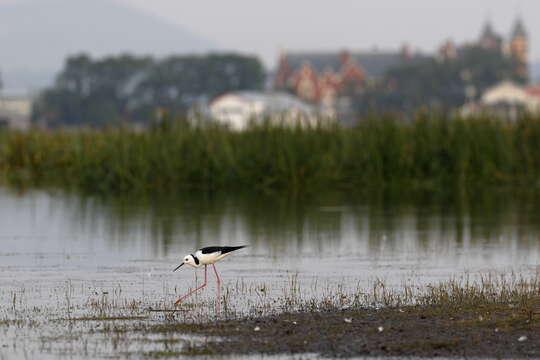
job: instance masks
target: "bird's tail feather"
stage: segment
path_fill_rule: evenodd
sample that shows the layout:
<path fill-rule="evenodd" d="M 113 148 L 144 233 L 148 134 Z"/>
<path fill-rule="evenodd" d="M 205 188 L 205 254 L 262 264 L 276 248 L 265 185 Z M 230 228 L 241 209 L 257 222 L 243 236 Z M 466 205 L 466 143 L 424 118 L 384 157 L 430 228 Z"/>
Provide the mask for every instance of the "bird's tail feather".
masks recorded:
<path fill-rule="evenodd" d="M 243 245 L 241 246 L 237 246 L 223 247 L 222 251 L 222 255 L 223 254 L 237 250 L 247 247 L 247 245 Z"/>

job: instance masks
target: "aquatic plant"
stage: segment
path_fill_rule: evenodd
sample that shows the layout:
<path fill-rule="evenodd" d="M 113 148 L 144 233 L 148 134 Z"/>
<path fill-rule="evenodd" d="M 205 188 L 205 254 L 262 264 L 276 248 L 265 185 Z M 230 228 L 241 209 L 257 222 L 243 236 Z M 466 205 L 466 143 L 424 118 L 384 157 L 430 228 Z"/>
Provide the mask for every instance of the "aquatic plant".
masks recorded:
<path fill-rule="evenodd" d="M 243 132 L 236 132 L 217 126 L 194 127 L 182 121 L 167 123 L 147 131 L 136 131 L 125 129 L 57 131 L 0 132 L 0 176 L 4 182 L 24 186 L 40 185 L 69 187 L 91 192 L 167 191 L 193 189 L 208 191 L 246 189 L 270 191 L 307 192 L 328 189 L 354 190 L 395 185 L 418 188 L 529 184 L 535 186 L 540 174 L 540 117 L 525 116 L 513 122 L 484 117 L 466 119 L 425 114 L 408 121 L 390 116 L 369 116 L 354 127 L 346 128 L 335 125 L 304 127 L 279 127 L 266 124 L 254 126 Z"/>
<path fill-rule="evenodd" d="M 142 353 L 152 358 L 164 355 L 191 355 L 204 351 L 214 351 L 225 344 L 230 353 L 248 353 L 253 351 L 273 353 L 282 348 L 267 341 L 277 335 L 295 336 L 288 351 L 299 353 L 307 352 L 302 344 L 313 343 L 323 334 L 336 336 L 329 338 L 330 348 L 342 334 L 350 333 L 352 325 L 358 335 L 372 336 L 396 346 L 395 350 L 417 355 L 421 349 L 407 345 L 425 340 L 425 334 L 412 332 L 415 328 L 428 326 L 429 335 L 443 336 L 432 341 L 446 341 L 455 346 L 455 335 L 464 331 L 475 336 L 499 333 L 504 338 L 510 337 L 516 341 L 525 334 L 536 334 L 539 328 L 540 284 L 538 273 L 487 273 L 458 276 L 452 279 L 432 284 L 417 283 L 413 280 L 399 285 L 392 285 L 380 279 L 373 279 L 367 284 L 334 281 L 310 283 L 299 274 L 293 273 L 280 281 L 268 283 L 247 282 L 243 279 L 227 284 L 222 295 L 226 305 L 221 313 L 216 313 L 212 295 L 207 297 L 196 295 L 180 307 L 172 306 L 178 289 L 163 284 L 165 292 L 161 295 L 154 291 L 148 296 L 139 296 L 120 285 L 94 286 L 92 281 L 67 281 L 54 287 L 20 287 L 14 290 L 0 292 L 0 330 L 5 334 L 3 341 L 14 351 L 24 344 L 41 344 L 34 353 L 82 355 L 94 358 L 122 354 L 140 358 Z M 238 336 L 249 339 L 254 335 L 265 340 L 256 344 L 248 340 L 244 345 L 237 343 Z M 409 335 L 399 343 L 394 343 L 399 328 Z M 440 329 L 435 335 L 432 331 L 437 323 Z M 477 344 L 472 343 L 468 349 L 477 349 Z M 333 323 L 322 321 L 323 316 Z M 37 337 L 38 342 L 27 341 Z M 435 350 L 441 350 L 438 342 Z"/>

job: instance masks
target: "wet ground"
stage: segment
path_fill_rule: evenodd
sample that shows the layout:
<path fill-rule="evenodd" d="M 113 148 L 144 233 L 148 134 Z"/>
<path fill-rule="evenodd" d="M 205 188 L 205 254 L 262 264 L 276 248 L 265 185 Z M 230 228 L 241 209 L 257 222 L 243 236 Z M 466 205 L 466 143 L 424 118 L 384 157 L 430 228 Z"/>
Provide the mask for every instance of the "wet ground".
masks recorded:
<path fill-rule="evenodd" d="M 218 341 L 209 341 L 190 350 L 194 353 L 241 355 L 258 354 L 301 354 L 312 353 L 331 358 L 371 356 L 382 357 L 411 357 L 506 358 L 540 358 L 540 300 L 537 313 L 530 315 L 515 310 L 507 305 L 491 305 L 466 309 L 441 309 L 437 307 L 405 307 L 375 310 L 371 309 L 315 312 L 287 313 L 261 318 L 224 321 L 195 327 L 184 324 L 155 326 L 145 331 L 165 334 L 174 340 L 176 333 L 192 333 L 221 339 Z"/>
<path fill-rule="evenodd" d="M 300 200 L 225 196 L 207 197 L 180 196 L 115 198 L 86 197 L 58 191 L 37 191 L 17 192 L 0 187 L 0 359 L 61 357 L 75 359 L 114 357 L 157 357 L 186 348 L 198 349 L 199 342 L 208 343 L 207 335 L 179 340 L 176 347 L 160 339 L 114 337 L 100 329 L 115 331 L 123 328 L 158 326 L 172 320 L 188 323 L 210 321 L 232 321 L 239 317 L 261 317 L 262 321 L 273 321 L 269 316 L 299 308 L 297 304 L 328 300 L 337 305 L 346 305 L 351 299 L 339 300 L 340 294 L 368 293 L 380 278 L 390 290 L 408 284 L 419 286 L 469 274 L 473 277 L 480 273 L 535 273 L 540 262 L 540 211 L 536 197 L 501 192 L 461 201 L 425 196 L 415 200 L 387 197 L 364 200 L 342 195 Z M 250 245 L 216 265 L 222 274 L 224 315 L 214 313 L 215 286 L 212 272 L 209 286 L 193 299 L 194 307 L 173 316 L 170 312 L 151 312 L 147 309 L 170 310 L 175 299 L 202 281 L 203 271 L 184 267 L 179 272 L 171 273 L 183 255 L 204 245 Z M 313 325 L 325 325 L 312 318 Z M 328 353 L 322 347 L 314 353 Z"/>

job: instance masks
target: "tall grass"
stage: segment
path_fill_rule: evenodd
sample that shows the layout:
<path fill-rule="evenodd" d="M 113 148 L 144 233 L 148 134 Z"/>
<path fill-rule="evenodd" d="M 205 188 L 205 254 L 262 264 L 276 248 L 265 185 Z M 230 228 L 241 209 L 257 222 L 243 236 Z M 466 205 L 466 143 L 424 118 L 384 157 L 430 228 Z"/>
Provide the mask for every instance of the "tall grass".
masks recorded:
<path fill-rule="evenodd" d="M 167 191 L 178 189 L 228 190 L 235 189 L 302 191 L 316 191 L 322 189 L 361 189 L 377 186 L 450 187 L 466 185 L 537 185 L 540 173 L 540 117 L 527 116 L 511 122 L 488 118 L 460 119 L 434 115 L 422 115 L 409 122 L 388 116 L 367 118 L 355 127 L 323 126 L 307 128 L 256 126 L 244 132 L 235 132 L 219 127 L 190 127 L 179 122 L 142 132 L 118 129 L 105 130 L 6 132 L 0 133 L 0 177 L 6 182 L 22 185 L 57 185 L 77 188 L 92 192 Z"/>

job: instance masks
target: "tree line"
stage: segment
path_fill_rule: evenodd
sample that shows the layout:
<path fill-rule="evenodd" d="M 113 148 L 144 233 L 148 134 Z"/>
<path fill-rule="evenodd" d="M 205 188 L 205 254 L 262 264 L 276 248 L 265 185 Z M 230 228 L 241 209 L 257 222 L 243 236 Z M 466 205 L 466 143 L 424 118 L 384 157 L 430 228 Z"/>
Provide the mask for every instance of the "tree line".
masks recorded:
<path fill-rule="evenodd" d="M 221 94 L 237 90 L 261 90 L 264 86 L 266 76 L 265 69 L 257 57 L 234 54 L 213 54 L 202 56 L 173 56 L 162 59 L 129 55 L 113 56 L 100 59 L 93 59 L 87 55 L 82 54 L 68 58 L 54 85 L 42 93 L 34 105 L 33 121 L 48 127 L 71 126 L 103 127 L 120 124 L 147 124 L 164 112 L 174 117 L 185 116 L 193 104 L 204 103 Z M 361 89 L 353 88 L 344 95 L 350 100 L 352 113 L 355 118 L 371 112 L 389 112 L 412 113 L 422 107 L 449 109 L 461 106 L 468 100 L 474 100 L 487 89 L 502 80 L 510 79 L 523 84 L 527 80 L 517 73 L 517 61 L 498 50 L 470 46 L 463 48 L 457 58 L 441 59 L 434 57 L 425 57 L 388 70 L 381 79 Z"/>
<path fill-rule="evenodd" d="M 172 116 L 185 115 L 192 105 L 198 102 L 206 101 L 226 92 L 238 90 L 261 90 L 265 80 L 265 71 L 260 61 L 255 57 L 232 54 L 213 54 L 202 56 L 173 56 L 158 60 L 153 58 L 129 55 L 113 56 L 100 59 L 92 59 L 89 55 L 82 54 L 68 58 L 63 69 L 52 87 L 43 91 L 34 105 L 33 120 L 38 123 L 49 127 L 66 126 L 78 126 L 101 127 L 125 123 L 137 123 L 146 124 L 156 118 L 158 112 L 165 111 Z"/>
<path fill-rule="evenodd" d="M 420 60 L 389 69 L 384 75 L 382 80 L 367 88 L 359 95 L 353 96 L 353 103 L 356 113 L 363 113 L 380 110 L 386 110 L 404 112 L 413 112 L 421 107 L 454 108 L 462 105 L 468 100 L 475 100 L 488 88 L 503 80 L 510 80 L 520 83 L 524 83 L 528 80 L 519 73 L 517 60 L 507 56 L 497 49 L 487 49 L 476 46 L 470 46 L 462 49 L 456 58 L 446 59 L 440 59 L 436 57 L 427 57 Z"/>

